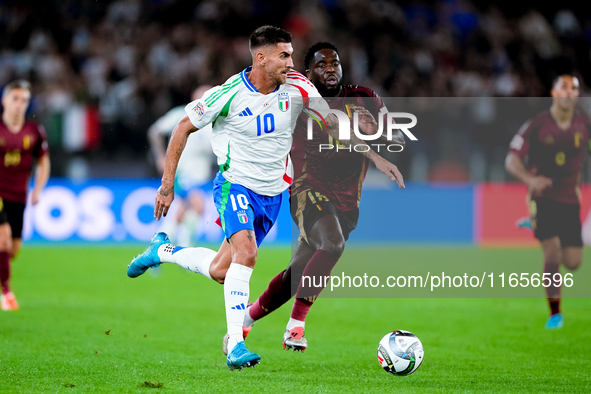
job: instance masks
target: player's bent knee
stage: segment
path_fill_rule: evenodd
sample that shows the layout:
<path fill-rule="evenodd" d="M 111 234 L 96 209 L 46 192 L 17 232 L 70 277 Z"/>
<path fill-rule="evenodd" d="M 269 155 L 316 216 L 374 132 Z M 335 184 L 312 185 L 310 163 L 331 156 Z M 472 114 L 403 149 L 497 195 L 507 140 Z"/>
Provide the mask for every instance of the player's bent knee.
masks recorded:
<path fill-rule="evenodd" d="M 572 271 L 577 270 L 580 266 L 582 263 L 582 261 L 577 261 L 575 262 L 565 262 L 564 265 L 566 268 Z"/>
<path fill-rule="evenodd" d="M 223 284 L 229 267 L 229 264 L 222 264 L 218 262 L 218 264 L 213 264 L 210 266 L 209 273 L 211 278 L 215 281 L 221 284 Z"/>
<path fill-rule="evenodd" d="M 18 239 L 13 239 L 12 242 L 11 258 L 13 259 L 17 257 L 20 251 L 22 243 L 19 237 Z"/>
<path fill-rule="evenodd" d="M 13 252 L 13 247 L 12 242 L 10 238 L 8 238 L 2 239 L 0 236 L 0 252 L 9 252 L 11 255 Z"/>
<path fill-rule="evenodd" d="M 217 270 L 211 270 L 210 268 L 210 275 L 213 280 L 220 284 L 224 284 L 225 280 L 226 272 L 227 274 L 227 269 L 222 273 L 215 271 Z"/>
<path fill-rule="evenodd" d="M 573 259 L 565 258 L 563 262 L 563 264 L 567 269 L 572 270 L 577 270 L 580 266 L 582 263 L 582 258 L 580 259 Z"/>
<path fill-rule="evenodd" d="M 342 238 L 335 240 L 331 240 L 328 242 L 322 244 L 319 248 L 320 249 L 325 251 L 331 254 L 339 257 L 343 254 L 345 247 L 345 242 L 344 238 L 340 237 Z"/>
<path fill-rule="evenodd" d="M 0 225 L 0 252 L 10 252 L 12 249 L 12 239 L 9 225 L 7 223 L 5 224 Z"/>
<path fill-rule="evenodd" d="M 583 247 L 565 247 L 563 250 L 563 260 L 562 262 L 565 267 L 570 270 L 577 270 L 582 263 L 583 257 Z"/>

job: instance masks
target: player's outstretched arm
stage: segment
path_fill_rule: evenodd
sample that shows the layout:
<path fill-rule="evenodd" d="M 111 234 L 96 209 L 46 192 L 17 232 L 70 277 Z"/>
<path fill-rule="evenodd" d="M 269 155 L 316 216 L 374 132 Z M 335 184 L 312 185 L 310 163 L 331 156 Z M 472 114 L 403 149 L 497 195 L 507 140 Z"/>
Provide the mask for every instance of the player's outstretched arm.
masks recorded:
<path fill-rule="evenodd" d="M 38 203 L 41 192 L 46 185 L 48 181 L 50 174 L 50 164 L 49 153 L 47 153 L 37 159 L 34 180 L 34 185 L 31 197 L 31 202 L 34 206 Z"/>
<path fill-rule="evenodd" d="M 505 161 L 505 167 L 507 171 L 517 179 L 526 184 L 531 192 L 536 192 L 538 193 L 549 187 L 552 187 L 552 179 L 547 177 L 538 175 L 538 176 L 531 174 L 525 167 L 520 157 L 515 152 L 509 152 Z"/>
<path fill-rule="evenodd" d="M 397 166 L 383 158 L 376 153 L 372 151 L 370 151 L 374 153 L 370 159 L 373 161 L 376 166 L 376 168 L 398 184 L 399 188 L 404 189 L 405 187 L 404 181 L 402 175 L 398 169 Z"/>
<path fill-rule="evenodd" d="M 350 140 L 345 140 L 339 139 L 339 133 L 338 120 L 335 115 L 330 114 L 326 117 L 327 131 L 335 140 L 337 140 L 346 146 L 357 145 L 355 146 L 361 145 L 368 146 L 362 152 L 358 152 L 372 161 L 380 171 L 390 178 L 391 180 L 396 181 L 399 187 L 404 189 L 405 187 L 403 178 L 396 165 L 393 164 L 380 156 L 367 145 L 364 141 L 359 139 L 352 131 Z"/>
<path fill-rule="evenodd" d="M 375 135 L 378 129 L 378 125 L 373 115 L 366 108 L 358 106 L 351 106 L 351 109 L 358 113 L 359 119 L 359 131 L 367 135 Z M 396 130 L 396 131 L 392 133 L 392 140 L 388 140 L 387 137 L 382 134 L 377 140 L 378 142 L 383 143 L 390 144 L 392 143 L 400 145 L 404 147 L 405 143 L 404 134 L 400 130 Z M 381 114 L 381 116 L 386 116 Z"/>
<path fill-rule="evenodd" d="M 177 166 L 187 141 L 188 136 L 197 130 L 186 115 L 183 119 L 181 119 L 173 131 L 169 143 L 166 153 L 163 176 L 162 175 L 161 185 L 157 191 L 155 203 L 154 217 L 159 221 L 162 216 L 166 216 L 174 198 L 174 182 Z"/>

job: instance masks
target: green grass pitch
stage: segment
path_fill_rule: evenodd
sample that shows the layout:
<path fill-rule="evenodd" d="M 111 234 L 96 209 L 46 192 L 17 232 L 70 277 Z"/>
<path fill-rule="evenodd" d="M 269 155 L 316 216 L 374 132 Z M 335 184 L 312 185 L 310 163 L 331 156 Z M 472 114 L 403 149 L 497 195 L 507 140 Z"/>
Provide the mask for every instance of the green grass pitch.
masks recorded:
<path fill-rule="evenodd" d="M 397 299 L 321 298 L 310 312 L 306 332 L 310 347 L 304 354 L 285 351 L 281 347 L 283 331 L 291 310 L 289 304 L 256 325 L 247 341 L 248 348 L 262 355 L 262 364 L 256 368 L 229 373 L 220 348 L 225 328 L 222 287 L 170 264 L 136 279 L 126 278 L 127 263 L 143 248 L 103 247 L 35 247 L 25 245 L 13 268 L 13 288 L 21 307 L 20 312 L 0 312 L 0 393 L 82 392 L 99 393 L 153 393 L 202 392 L 225 393 L 384 393 L 395 392 L 434 393 L 591 392 L 591 299 L 564 299 L 565 328 L 557 331 L 546 331 L 547 306 L 544 299 Z M 416 373 L 407 377 L 392 376 L 382 370 L 376 359 L 376 347 L 382 336 L 395 329 L 410 330 L 422 340 L 425 350 L 425 361 Z M 540 250 L 488 250 L 465 248 L 399 248 L 391 252 L 393 261 L 409 262 L 416 258 L 446 260 L 483 258 L 541 261 Z M 288 249 L 263 248 L 251 282 L 251 295 L 256 296 L 265 288 L 270 278 L 285 266 L 290 254 Z M 585 266 L 591 269 L 591 255 L 587 249 Z"/>

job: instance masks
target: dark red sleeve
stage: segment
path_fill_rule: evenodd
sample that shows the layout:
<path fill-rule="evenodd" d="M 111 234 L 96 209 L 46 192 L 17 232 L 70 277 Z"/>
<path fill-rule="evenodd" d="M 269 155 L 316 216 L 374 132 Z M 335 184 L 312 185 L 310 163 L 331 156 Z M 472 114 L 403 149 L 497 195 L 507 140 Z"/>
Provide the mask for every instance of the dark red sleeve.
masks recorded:
<path fill-rule="evenodd" d="M 39 158 L 43 156 L 48 153 L 48 144 L 45 130 L 43 126 L 41 125 L 37 125 L 37 129 L 38 137 L 36 144 L 33 150 L 33 155 L 35 158 Z"/>
<path fill-rule="evenodd" d="M 588 139 L 587 149 L 589 154 L 591 154 L 591 118 L 590 120 L 587 116 L 583 116 L 584 120 L 585 127 L 587 131 Z"/>
<path fill-rule="evenodd" d="M 530 138 L 534 129 L 537 128 L 537 123 L 534 119 L 530 119 L 522 125 L 517 134 L 513 138 L 510 143 L 509 151 L 516 153 L 521 159 L 528 155 L 529 150 L 530 146 Z"/>
<path fill-rule="evenodd" d="M 374 117 L 377 123 L 379 116 L 383 116 L 385 122 L 386 118 L 387 109 L 381 97 L 374 91 L 366 87 L 360 86 L 356 86 L 352 88 L 352 95 L 358 96 L 357 105 L 361 106 L 367 109 Z"/>

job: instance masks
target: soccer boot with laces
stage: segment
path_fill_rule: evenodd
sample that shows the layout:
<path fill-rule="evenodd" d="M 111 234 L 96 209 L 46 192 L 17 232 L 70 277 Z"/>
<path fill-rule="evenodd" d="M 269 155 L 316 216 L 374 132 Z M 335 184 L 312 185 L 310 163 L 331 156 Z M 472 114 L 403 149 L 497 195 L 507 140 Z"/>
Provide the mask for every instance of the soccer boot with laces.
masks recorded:
<path fill-rule="evenodd" d="M 153 268 L 159 266 L 161 262 L 158 256 L 158 248 L 164 244 L 170 244 L 172 245 L 166 233 L 160 232 L 152 236 L 151 242 L 147 249 L 141 254 L 135 257 L 129 265 L 128 267 L 127 274 L 131 279 L 139 276 L 146 272 L 148 268 Z"/>
<path fill-rule="evenodd" d="M 227 356 L 227 365 L 231 372 L 236 369 L 242 369 L 245 367 L 253 367 L 260 363 L 260 356 L 257 354 L 249 351 L 246 347 L 244 341 L 240 341 Z"/>
<path fill-rule="evenodd" d="M 287 329 L 284 334 L 283 343 L 283 348 L 286 349 L 291 349 L 291 350 L 304 352 L 307 347 L 307 341 L 304 335 L 304 327 L 295 327 L 291 329 L 292 330 Z"/>
<path fill-rule="evenodd" d="M 563 315 L 560 313 L 550 316 L 546 323 L 545 328 L 548 329 L 559 329 L 563 328 L 564 321 L 563 320 Z"/>
<path fill-rule="evenodd" d="M 7 311 L 17 311 L 19 310 L 19 306 L 13 293 L 11 292 L 6 293 L 8 294 L 2 294 L 0 301 L 1 307 L 2 310 Z"/>

